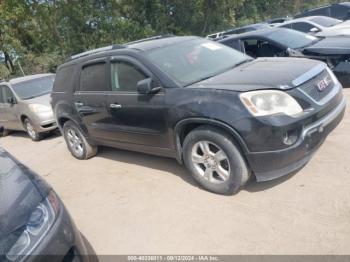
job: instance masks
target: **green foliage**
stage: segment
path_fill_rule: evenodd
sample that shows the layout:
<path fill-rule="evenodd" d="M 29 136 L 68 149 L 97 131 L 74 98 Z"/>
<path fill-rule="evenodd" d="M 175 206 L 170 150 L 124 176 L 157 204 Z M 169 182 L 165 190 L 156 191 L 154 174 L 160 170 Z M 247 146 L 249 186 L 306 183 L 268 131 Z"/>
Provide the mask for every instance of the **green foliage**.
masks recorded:
<path fill-rule="evenodd" d="M 191 0 L 4 0 L 0 1 L 0 50 L 10 55 L 11 60 L 15 61 L 13 71 L 1 65 L 0 70 L 0 77 L 8 77 L 9 74 L 20 75 L 21 71 L 18 65 L 18 60 L 22 64 L 23 70 L 26 74 L 40 73 L 49 71 L 54 72 L 58 65 L 64 61 L 69 56 L 86 50 L 116 43 L 122 43 L 154 35 L 169 33 L 180 35 L 204 35 L 233 27 L 262 21 L 271 18 L 291 15 L 303 9 L 338 1 L 332 0 Z"/>

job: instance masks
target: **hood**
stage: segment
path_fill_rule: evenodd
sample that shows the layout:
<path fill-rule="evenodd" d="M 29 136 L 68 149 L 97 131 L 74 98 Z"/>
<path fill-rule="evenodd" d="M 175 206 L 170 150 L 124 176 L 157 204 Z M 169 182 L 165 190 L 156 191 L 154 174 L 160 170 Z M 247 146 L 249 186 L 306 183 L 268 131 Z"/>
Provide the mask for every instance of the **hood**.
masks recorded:
<path fill-rule="evenodd" d="M 326 68 L 325 64 L 315 60 L 294 58 L 260 58 L 247 63 L 216 76 L 192 85 L 190 88 L 210 88 L 230 90 L 241 92 L 266 89 L 277 89 L 284 90 L 293 88 L 309 80 L 318 74 Z"/>
<path fill-rule="evenodd" d="M 23 230 L 32 212 L 37 206 L 47 195 L 50 190 L 50 187 L 36 175 L 28 169 L 19 163 L 11 156 L 7 152 L 0 148 L 0 254 L 12 245 L 16 239 Z"/>
<path fill-rule="evenodd" d="M 320 32 L 316 34 L 316 36 L 321 37 L 328 37 L 345 36 L 350 36 L 350 26 L 342 26 L 344 27 L 332 26 L 334 27 L 325 28 Z"/>
<path fill-rule="evenodd" d="M 311 46 L 304 48 L 303 51 L 304 51 L 321 54 L 326 55 L 341 55 L 350 54 L 350 36 L 349 38 L 345 37 L 335 37 L 331 38 L 326 38 L 322 40 Z"/>
<path fill-rule="evenodd" d="M 48 94 L 37 97 L 31 99 L 25 100 L 26 103 L 31 104 L 39 104 L 47 106 L 51 108 L 50 99 L 51 101 L 51 95 L 50 93 Z"/>

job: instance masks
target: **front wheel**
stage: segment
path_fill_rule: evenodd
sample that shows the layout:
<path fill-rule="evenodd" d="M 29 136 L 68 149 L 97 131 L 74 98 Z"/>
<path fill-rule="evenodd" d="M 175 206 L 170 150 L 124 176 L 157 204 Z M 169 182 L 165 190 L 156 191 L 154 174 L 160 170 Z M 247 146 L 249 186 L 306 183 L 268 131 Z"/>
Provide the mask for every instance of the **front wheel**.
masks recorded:
<path fill-rule="evenodd" d="M 80 160 L 83 160 L 88 159 L 96 155 L 97 153 L 97 147 L 89 144 L 83 134 L 74 122 L 70 121 L 68 121 L 64 124 L 63 129 L 63 134 L 68 148 L 72 155 L 76 158 Z"/>
<path fill-rule="evenodd" d="M 30 138 L 34 141 L 39 141 L 43 138 L 43 134 L 39 133 L 35 128 L 31 121 L 27 118 L 24 121 L 24 126 L 27 133 Z"/>
<path fill-rule="evenodd" d="M 209 126 L 202 126 L 190 132 L 185 138 L 183 146 L 183 156 L 186 167 L 187 167 L 196 181 L 206 189 L 212 192 L 221 194 L 230 195 L 236 193 L 249 179 L 250 175 L 250 171 L 239 149 L 228 135 L 220 130 Z"/>

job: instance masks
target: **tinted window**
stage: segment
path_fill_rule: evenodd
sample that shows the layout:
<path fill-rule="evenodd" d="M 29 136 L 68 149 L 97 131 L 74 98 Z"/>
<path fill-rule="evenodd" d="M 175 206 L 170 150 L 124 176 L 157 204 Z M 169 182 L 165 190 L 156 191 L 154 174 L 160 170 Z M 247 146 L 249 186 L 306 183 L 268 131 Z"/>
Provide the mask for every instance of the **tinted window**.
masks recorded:
<path fill-rule="evenodd" d="M 283 46 L 288 47 L 294 49 L 296 49 L 308 46 L 319 41 L 317 38 L 307 34 L 292 30 L 286 29 L 282 29 L 282 28 L 275 31 L 274 31 L 268 35 L 268 38 L 275 42 L 279 43 Z"/>
<path fill-rule="evenodd" d="M 324 8 L 320 8 L 318 9 L 312 10 L 306 13 L 307 15 L 304 16 L 329 16 L 330 14 L 330 7 L 322 7 Z"/>
<path fill-rule="evenodd" d="M 279 27 L 285 28 L 292 29 L 292 24 L 287 24 L 285 25 Z"/>
<path fill-rule="evenodd" d="M 106 63 L 98 63 L 96 64 L 88 65 L 84 67 L 81 73 L 81 91 L 110 91 L 107 79 Z"/>
<path fill-rule="evenodd" d="M 300 23 L 293 23 L 292 25 L 292 29 L 306 33 L 309 33 L 312 28 L 314 28 L 316 27 L 311 24 L 299 22 Z"/>
<path fill-rule="evenodd" d="M 72 85 L 74 85 L 74 81 L 75 71 L 76 66 L 66 66 L 64 67 L 59 69 L 56 75 L 55 81 L 54 82 L 54 86 L 53 88 L 54 92 L 62 92 L 72 90 Z"/>
<path fill-rule="evenodd" d="M 224 41 L 220 42 L 223 43 L 225 45 L 235 49 L 239 51 L 241 51 L 241 47 L 240 40 L 226 40 L 228 41 Z"/>
<path fill-rule="evenodd" d="M 243 62 L 252 59 L 247 56 L 235 50 L 224 45 L 207 40 L 201 39 L 195 39 L 176 43 L 178 44 L 159 48 L 148 51 L 146 54 L 151 61 L 170 76 L 181 85 L 186 86 L 219 74 L 224 72 Z"/>
<path fill-rule="evenodd" d="M 137 92 L 137 83 L 142 80 L 147 78 L 143 72 L 131 63 L 120 61 L 122 62 L 118 62 L 112 63 L 112 89 L 115 91 Z"/>
<path fill-rule="evenodd" d="M 348 13 L 350 9 L 349 7 L 341 5 L 335 5 L 331 7 L 331 17 L 333 17 L 342 20 L 346 18 Z"/>
<path fill-rule="evenodd" d="M 341 20 L 340 22 L 340 20 L 328 17 L 315 17 L 310 20 L 317 24 L 324 27 L 331 27 L 338 24 L 342 22 Z"/>
<path fill-rule="evenodd" d="M 14 91 L 20 98 L 24 100 L 33 98 L 37 97 L 51 93 L 55 76 L 53 75 L 49 75 L 51 76 L 48 76 L 37 78 L 31 80 L 20 82 L 15 84 L 11 84 Z"/>

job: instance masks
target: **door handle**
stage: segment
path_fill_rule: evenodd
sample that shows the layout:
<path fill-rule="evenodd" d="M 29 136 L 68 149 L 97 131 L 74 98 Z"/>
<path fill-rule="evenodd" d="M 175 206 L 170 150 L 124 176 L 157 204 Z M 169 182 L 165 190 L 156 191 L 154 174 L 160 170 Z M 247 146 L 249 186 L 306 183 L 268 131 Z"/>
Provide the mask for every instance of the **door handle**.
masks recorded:
<path fill-rule="evenodd" d="M 75 106 L 77 107 L 81 107 L 84 106 L 84 103 L 80 102 L 75 102 Z"/>
<path fill-rule="evenodd" d="M 110 104 L 110 108 L 113 109 L 119 109 L 123 107 L 119 104 Z"/>

